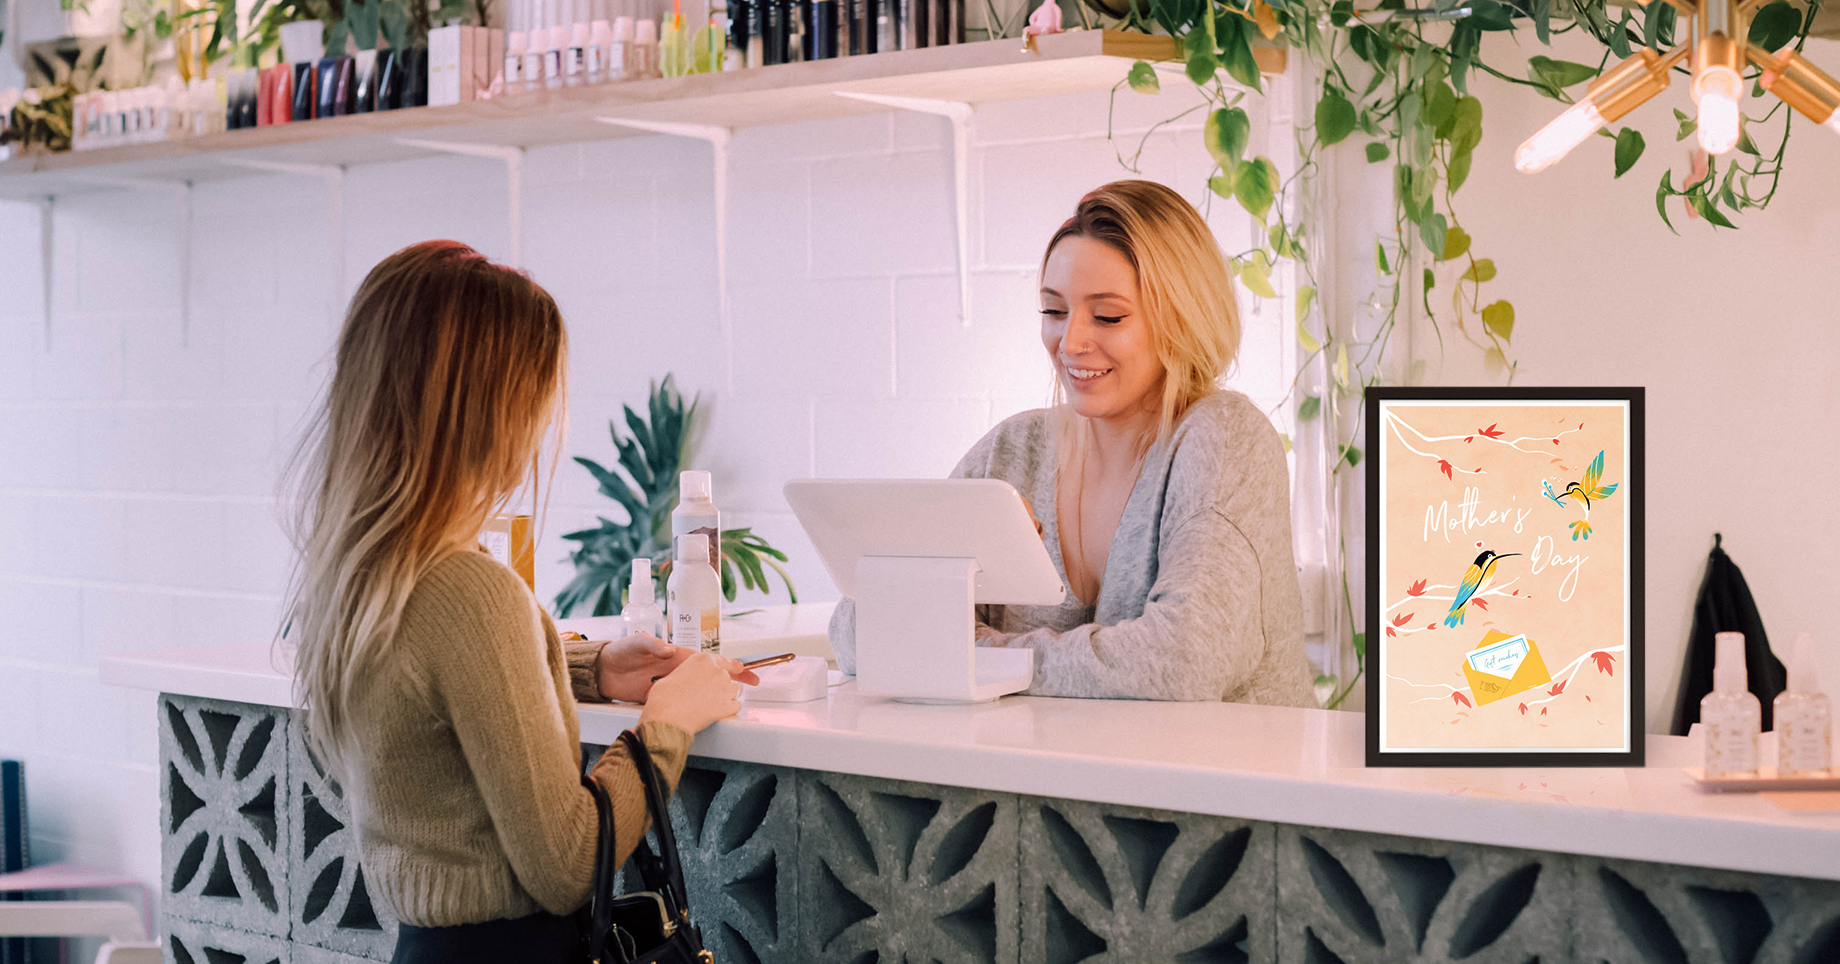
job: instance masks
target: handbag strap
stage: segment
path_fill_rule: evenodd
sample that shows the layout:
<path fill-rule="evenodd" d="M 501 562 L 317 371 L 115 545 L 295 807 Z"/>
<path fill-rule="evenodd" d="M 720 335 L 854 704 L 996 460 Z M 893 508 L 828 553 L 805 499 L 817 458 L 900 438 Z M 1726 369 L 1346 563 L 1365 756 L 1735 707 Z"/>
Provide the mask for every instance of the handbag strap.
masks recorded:
<path fill-rule="evenodd" d="M 619 868 L 615 860 L 615 832 L 611 799 L 606 790 L 590 773 L 582 777 L 583 784 L 589 789 L 595 800 L 598 820 L 598 835 L 589 906 L 589 959 L 596 962 L 604 959 L 605 937 L 611 927 L 615 880 Z"/>
<path fill-rule="evenodd" d="M 633 730 L 625 730 L 620 735 L 620 740 L 626 745 L 644 788 L 650 821 L 659 845 L 655 860 L 637 860 L 646 888 L 662 893 L 670 904 L 672 912 L 681 918 L 688 918 L 688 899 L 680 859 L 662 786 L 663 781 L 648 750 Z M 647 850 L 642 839 L 639 845 L 640 851 Z"/>

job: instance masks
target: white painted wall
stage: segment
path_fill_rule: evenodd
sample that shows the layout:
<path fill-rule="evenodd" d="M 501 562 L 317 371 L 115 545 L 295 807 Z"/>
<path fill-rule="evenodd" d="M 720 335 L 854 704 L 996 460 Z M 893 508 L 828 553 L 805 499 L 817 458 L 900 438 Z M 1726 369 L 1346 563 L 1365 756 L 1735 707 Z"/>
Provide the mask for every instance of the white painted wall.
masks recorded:
<path fill-rule="evenodd" d="M 189 315 L 179 312 L 177 201 L 168 195 L 109 191 L 57 199 L 54 216 L 52 324 L 46 328 L 39 298 L 39 216 L 32 205 L 0 204 L 0 621 L 0 755 L 27 759 L 36 857 L 124 867 L 153 883 L 158 877 L 155 698 L 100 686 L 94 666 L 103 653 L 268 640 L 273 632 L 289 553 L 275 518 L 275 473 L 319 384 L 345 296 L 379 258 L 409 242 L 455 237 L 499 258 L 508 251 L 504 177 L 496 161 L 456 158 L 352 168 L 345 185 L 343 234 L 334 237 L 322 181 L 267 176 L 198 185 L 193 197 Z M 956 317 L 949 129 L 940 118 L 888 115 L 742 131 L 733 145 L 732 332 L 723 335 L 717 313 L 710 153 L 704 144 L 652 137 L 530 151 L 524 171 L 522 250 L 527 268 L 560 302 L 572 336 L 569 451 L 612 463 L 605 423 L 667 371 L 702 396 L 709 416 L 697 462 L 716 471 L 716 495 L 730 525 L 753 525 L 794 556 L 790 569 L 806 599 L 836 596 L 779 494 L 786 479 L 812 475 L 941 476 L 995 420 L 1046 401 L 1049 384 L 1032 290 L 1042 245 L 1085 191 L 1124 174 L 1105 135 L 1107 97 L 1094 94 L 981 108 L 972 160 L 973 313 L 967 325 Z M 560 534 L 616 511 L 578 466 L 561 466 L 539 555 L 539 595 L 550 599 L 570 574 Z M 1238 386 L 1271 406 L 1288 384 L 1288 307 L 1250 306 Z M 1200 202 L 1207 170 L 1196 116 L 1149 138 L 1142 170 Z M 1164 97 L 1120 99 L 1121 145 L 1132 149 L 1147 126 L 1188 106 L 1175 83 Z M 1229 251 L 1249 248 L 1253 226 L 1237 205 L 1215 205 L 1213 221 Z"/>

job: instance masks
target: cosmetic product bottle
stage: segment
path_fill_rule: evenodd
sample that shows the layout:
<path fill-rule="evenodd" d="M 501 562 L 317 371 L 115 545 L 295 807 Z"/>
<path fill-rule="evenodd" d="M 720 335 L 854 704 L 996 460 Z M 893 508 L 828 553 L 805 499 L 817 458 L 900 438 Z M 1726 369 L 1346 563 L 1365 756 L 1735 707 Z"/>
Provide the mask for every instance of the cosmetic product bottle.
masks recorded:
<path fill-rule="evenodd" d="M 1802 633 L 1797 638 L 1791 656 L 1787 687 L 1773 702 L 1773 718 L 1777 741 L 1777 773 L 1783 777 L 1825 776 L 1832 765 L 1832 716 L 1830 699 L 1821 690 L 1818 665 L 1819 653 L 1812 634 Z"/>
<path fill-rule="evenodd" d="M 650 559 L 642 556 L 632 559 L 630 585 L 626 604 L 621 613 L 625 635 L 644 633 L 660 640 L 669 640 L 663 610 L 657 605 Z"/>
<path fill-rule="evenodd" d="M 919 31 L 919 18 L 916 10 L 921 4 L 921 0 L 895 0 L 896 16 L 897 21 L 896 32 L 899 49 L 906 50 L 916 49 L 920 46 Z"/>
<path fill-rule="evenodd" d="M 572 11 L 568 34 L 569 40 L 564 59 L 564 77 L 566 86 L 580 86 L 586 82 L 587 68 L 587 53 L 591 36 L 586 0 L 574 0 L 570 4 Z"/>
<path fill-rule="evenodd" d="M 832 59 L 838 56 L 838 10 L 839 0 L 805 0 L 805 8 L 810 11 L 810 22 L 808 30 L 810 59 Z"/>
<path fill-rule="evenodd" d="M 786 22 L 786 8 L 782 0 L 758 0 L 758 8 L 761 18 L 760 28 L 763 46 L 761 64 L 766 65 L 778 65 L 787 61 L 788 26 Z"/>
<path fill-rule="evenodd" d="M 681 0 L 673 0 L 672 10 L 666 16 L 661 28 L 658 46 L 660 70 L 663 76 L 671 77 L 682 76 L 691 72 L 691 39 L 681 12 Z"/>
<path fill-rule="evenodd" d="M 634 35 L 634 22 L 631 16 L 620 15 L 615 18 L 612 25 L 612 40 L 609 48 L 607 72 L 609 81 L 617 81 L 634 79 L 639 75 L 635 72 Z"/>
<path fill-rule="evenodd" d="M 652 79 L 662 76 L 659 67 L 659 46 L 656 21 L 649 19 L 639 19 L 634 26 L 634 37 L 630 50 L 633 60 L 629 65 L 628 77 L 642 79 Z"/>
<path fill-rule="evenodd" d="M 898 49 L 899 37 L 898 0 L 874 0 L 875 16 L 874 22 L 876 35 L 875 52 L 890 52 Z"/>
<path fill-rule="evenodd" d="M 786 63 L 804 62 L 810 59 L 808 0 L 786 0 L 786 21 L 788 25 L 788 50 Z"/>
<path fill-rule="evenodd" d="M 545 54 L 545 88 L 558 89 L 564 85 L 566 74 L 565 66 L 568 54 L 570 37 L 562 0 L 547 0 L 546 5 L 549 21 Z"/>
<path fill-rule="evenodd" d="M 725 72 L 739 70 L 749 67 L 747 51 L 750 40 L 750 6 L 747 0 L 730 0 L 728 11 L 728 35 L 722 68 Z"/>
<path fill-rule="evenodd" d="M 713 653 L 720 651 L 720 605 L 722 597 L 720 579 L 708 562 L 709 538 L 701 534 L 692 534 L 676 539 L 676 557 L 667 584 L 667 594 L 670 640 L 673 644 Z"/>
<path fill-rule="evenodd" d="M 591 85 L 606 82 L 609 78 L 609 58 L 613 41 L 611 22 L 608 18 L 606 7 L 607 0 L 593 0 L 590 27 L 590 40 L 588 49 L 587 80 Z"/>
<path fill-rule="evenodd" d="M 1715 635 L 1714 690 L 1701 700 L 1700 717 L 1704 746 L 1704 774 L 1707 778 L 1755 774 L 1758 766 L 1758 743 L 1761 726 L 1761 704 L 1747 688 L 1745 639 L 1742 633 L 1724 632 Z"/>
<path fill-rule="evenodd" d="M 507 28 L 504 59 L 501 68 L 501 89 L 508 93 L 523 89 L 523 61 L 528 48 L 528 35 L 524 21 L 525 8 L 514 3 L 507 7 Z"/>
<path fill-rule="evenodd" d="M 728 42 L 729 20 L 729 11 L 725 0 L 711 0 L 709 21 L 696 35 L 693 69 L 698 73 L 721 72 L 727 68 L 729 46 Z"/>
<path fill-rule="evenodd" d="M 712 500 L 712 484 L 710 472 L 700 470 L 685 470 L 680 472 L 680 502 L 671 515 L 671 528 L 674 541 L 693 534 L 706 536 L 708 540 L 708 561 L 712 569 L 719 569 L 721 538 L 720 512 Z"/>
<path fill-rule="evenodd" d="M 530 90 L 540 89 L 543 85 L 544 53 L 548 35 L 542 17 L 542 0 L 530 0 L 525 6 L 522 21 L 526 35 L 526 40 L 519 75 L 523 89 Z"/>

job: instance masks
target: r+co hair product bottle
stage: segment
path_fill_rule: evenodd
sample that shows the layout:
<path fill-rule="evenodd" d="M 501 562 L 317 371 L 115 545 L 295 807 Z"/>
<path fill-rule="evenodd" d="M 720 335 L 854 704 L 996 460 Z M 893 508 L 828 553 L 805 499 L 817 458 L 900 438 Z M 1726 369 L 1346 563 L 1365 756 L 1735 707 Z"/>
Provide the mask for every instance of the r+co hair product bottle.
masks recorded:
<path fill-rule="evenodd" d="M 688 535 L 697 534 L 707 537 L 708 561 L 711 568 L 719 571 L 721 556 L 721 534 L 720 513 L 712 499 L 711 473 L 700 470 L 685 470 L 680 472 L 680 504 L 672 511 L 671 526 L 674 542 Z"/>
<path fill-rule="evenodd" d="M 669 640 L 664 613 L 656 603 L 650 558 L 641 556 L 632 559 L 631 578 L 627 601 L 621 612 L 624 635 L 643 633 L 662 640 Z"/>
<path fill-rule="evenodd" d="M 1761 726 L 1761 704 L 1748 689 L 1745 639 L 1742 633 L 1722 632 L 1715 635 L 1714 689 L 1701 700 L 1700 719 L 1704 744 L 1704 776 L 1708 778 L 1755 775 L 1758 767 L 1758 745 Z"/>
<path fill-rule="evenodd" d="M 676 557 L 667 584 L 667 599 L 669 608 L 670 640 L 673 644 L 713 653 L 720 653 L 720 603 L 722 598 L 720 579 L 708 563 L 709 539 L 700 533 L 678 537 Z"/>
<path fill-rule="evenodd" d="M 1818 669 L 1819 652 L 1810 633 L 1802 633 L 1798 637 L 1791 655 L 1787 688 L 1775 698 L 1773 719 L 1777 740 L 1778 775 L 1782 777 L 1826 776 L 1832 764 L 1832 717 L 1830 700 L 1821 690 Z"/>

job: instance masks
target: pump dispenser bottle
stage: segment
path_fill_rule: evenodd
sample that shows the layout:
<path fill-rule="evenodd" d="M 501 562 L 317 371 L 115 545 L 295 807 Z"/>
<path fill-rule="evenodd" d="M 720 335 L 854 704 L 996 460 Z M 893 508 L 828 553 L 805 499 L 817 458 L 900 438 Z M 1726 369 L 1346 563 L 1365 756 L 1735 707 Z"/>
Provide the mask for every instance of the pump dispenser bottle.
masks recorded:
<path fill-rule="evenodd" d="M 690 534 L 677 539 L 676 557 L 667 584 L 671 643 L 705 652 L 718 653 L 720 648 L 720 616 L 721 590 L 720 579 L 708 563 L 709 539 L 701 534 Z"/>
<path fill-rule="evenodd" d="M 1761 704 L 1747 688 L 1747 670 L 1743 633 L 1723 632 L 1715 636 L 1714 690 L 1701 700 L 1700 717 L 1704 743 L 1704 777 L 1711 778 L 1756 774 L 1758 765 L 1758 741 L 1761 729 Z"/>
<path fill-rule="evenodd" d="M 656 603 L 650 558 L 638 557 L 632 561 L 631 581 L 627 602 L 621 613 L 625 635 L 644 633 L 662 640 L 668 640 L 664 613 Z"/>
<path fill-rule="evenodd" d="M 1787 689 L 1776 697 L 1773 704 L 1775 731 L 1777 735 L 1778 775 L 1782 777 L 1825 776 L 1832 765 L 1832 717 L 1830 699 L 1821 691 L 1818 670 L 1818 651 L 1812 634 L 1802 633 L 1798 637 L 1791 655 Z"/>
<path fill-rule="evenodd" d="M 721 541 L 720 514 L 712 499 L 712 485 L 710 472 L 698 470 L 685 470 L 680 472 L 680 503 L 672 512 L 671 525 L 674 541 L 680 541 L 685 535 L 700 534 L 708 539 L 708 564 L 719 573 Z"/>

